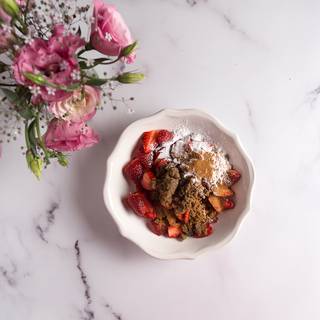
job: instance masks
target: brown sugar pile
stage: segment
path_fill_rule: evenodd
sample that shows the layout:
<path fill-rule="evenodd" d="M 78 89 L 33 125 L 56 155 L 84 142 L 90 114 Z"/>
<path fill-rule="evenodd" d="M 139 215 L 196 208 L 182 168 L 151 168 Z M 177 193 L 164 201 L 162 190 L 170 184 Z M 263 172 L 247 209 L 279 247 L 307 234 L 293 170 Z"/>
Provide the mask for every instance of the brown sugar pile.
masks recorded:
<path fill-rule="evenodd" d="M 188 236 L 206 236 L 210 229 L 210 224 L 217 221 L 217 213 L 209 202 L 208 197 L 211 192 L 204 184 L 198 182 L 192 177 L 184 178 L 186 170 L 193 170 L 205 176 L 211 169 L 208 159 L 202 160 L 198 159 L 189 166 L 184 163 L 180 164 L 171 163 L 163 167 L 156 172 L 157 182 L 153 197 L 154 200 L 159 202 L 161 206 L 158 210 L 158 223 L 165 221 L 165 222 L 172 226 L 181 225 L 181 237 L 185 238 Z"/>

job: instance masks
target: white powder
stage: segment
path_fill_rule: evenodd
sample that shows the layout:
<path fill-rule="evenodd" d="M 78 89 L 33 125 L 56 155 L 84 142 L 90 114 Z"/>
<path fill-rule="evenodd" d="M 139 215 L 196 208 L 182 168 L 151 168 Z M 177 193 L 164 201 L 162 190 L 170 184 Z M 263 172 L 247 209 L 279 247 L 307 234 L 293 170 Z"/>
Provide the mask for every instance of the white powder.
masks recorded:
<path fill-rule="evenodd" d="M 163 144 L 155 150 L 158 155 L 158 159 L 165 159 L 173 162 L 176 164 L 180 164 L 180 159 L 186 152 L 191 151 L 202 154 L 205 153 L 209 153 L 213 155 L 214 160 L 212 164 L 213 166 L 213 175 L 207 183 L 212 186 L 222 182 L 227 178 L 227 172 L 231 167 L 224 151 L 215 144 L 208 142 L 209 138 L 198 132 L 192 132 L 186 125 L 181 125 L 173 131 L 173 138 L 169 141 Z M 200 182 L 198 177 L 192 172 L 186 172 L 184 177 L 188 177 L 192 176 L 196 181 Z"/>

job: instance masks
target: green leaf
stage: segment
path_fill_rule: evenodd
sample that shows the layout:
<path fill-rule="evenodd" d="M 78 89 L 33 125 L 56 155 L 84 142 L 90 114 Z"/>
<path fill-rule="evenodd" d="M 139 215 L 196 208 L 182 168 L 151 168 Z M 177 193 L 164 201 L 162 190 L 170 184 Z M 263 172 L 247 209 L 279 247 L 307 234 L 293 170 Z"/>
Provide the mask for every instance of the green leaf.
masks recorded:
<path fill-rule="evenodd" d="M 57 154 L 58 162 L 61 166 L 66 167 L 68 166 L 68 160 L 66 156 L 67 155 L 65 155 L 62 153 L 58 152 Z"/>
<path fill-rule="evenodd" d="M 37 155 L 37 146 L 38 142 L 35 134 L 36 124 L 36 119 L 32 121 L 28 128 L 28 134 L 30 145 L 32 151 L 35 156 Z"/>
<path fill-rule="evenodd" d="M 73 83 L 73 84 L 66 86 L 61 86 L 57 85 L 56 87 L 59 89 L 69 92 L 71 92 L 81 87 L 81 83 Z"/>
<path fill-rule="evenodd" d="M 111 60 L 110 58 L 99 58 L 92 60 L 94 61 L 92 65 L 90 66 L 87 65 L 86 61 L 80 61 L 79 64 L 81 69 L 86 70 L 84 69 L 89 69 L 93 68 L 98 65 Z"/>
<path fill-rule="evenodd" d="M 36 74 L 29 72 L 24 72 L 23 74 L 27 79 L 31 81 L 35 84 L 39 85 L 43 85 L 47 84 L 46 78 L 42 75 L 40 74 Z"/>
<path fill-rule="evenodd" d="M 17 100 L 18 102 L 19 97 L 17 93 L 16 92 L 5 88 L 1 88 L 2 91 L 9 101 L 13 104 L 15 104 Z"/>
<path fill-rule="evenodd" d="M 25 105 L 16 105 L 15 111 L 16 110 L 18 112 L 21 117 L 27 120 L 34 118 L 35 114 L 32 105 L 27 104 Z"/>
<path fill-rule="evenodd" d="M 100 86 L 108 82 L 109 80 L 109 79 L 93 78 L 88 78 L 90 79 L 86 80 L 86 84 L 89 85 L 96 86 Z"/>
<path fill-rule="evenodd" d="M 144 78 L 144 74 L 140 73 L 138 73 L 126 72 L 121 74 L 116 78 L 114 79 L 121 83 L 126 84 L 130 84 L 138 82 L 143 80 Z"/>
<path fill-rule="evenodd" d="M 0 3 L 1 8 L 9 15 L 12 17 L 16 17 L 19 15 L 20 11 L 19 7 L 15 0 L 1 0 Z"/>
<path fill-rule="evenodd" d="M 15 110 L 19 113 L 19 115 L 25 119 L 31 119 L 34 117 L 34 113 L 33 106 L 30 104 L 28 102 L 31 96 L 29 91 L 27 88 L 23 87 L 19 87 L 14 91 L 3 88 L 1 89 L 4 94 L 10 103 L 15 106 Z"/>
<path fill-rule="evenodd" d="M 125 47 L 121 50 L 120 57 L 125 57 L 131 54 L 136 48 L 138 43 L 136 42 L 138 41 L 136 41 L 131 44 Z"/>

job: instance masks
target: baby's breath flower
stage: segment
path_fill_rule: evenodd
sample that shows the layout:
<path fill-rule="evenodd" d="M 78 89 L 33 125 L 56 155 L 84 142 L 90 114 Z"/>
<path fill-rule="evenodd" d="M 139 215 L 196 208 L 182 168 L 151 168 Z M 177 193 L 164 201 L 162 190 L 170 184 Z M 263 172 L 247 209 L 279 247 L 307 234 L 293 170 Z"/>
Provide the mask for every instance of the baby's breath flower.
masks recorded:
<path fill-rule="evenodd" d="M 41 91 L 40 87 L 38 86 L 30 86 L 29 88 L 31 92 L 32 95 L 35 96 L 39 95 Z"/>
<path fill-rule="evenodd" d="M 30 45 L 33 41 L 34 39 L 30 36 L 29 35 L 25 37 L 25 43 Z"/>
<path fill-rule="evenodd" d="M 89 68 L 90 67 L 94 66 L 94 60 L 92 59 L 88 59 L 86 60 L 86 64 Z"/>
<path fill-rule="evenodd" d="M 56 91 L 56 89 L 55 88 L 47 87 L 46 89 L 48 94 L 51 95 L 55 95 Z"/>
<path fill-rule="evenodd" d="M 79 80 L 81 80 L 81 75 L 79 70 L 73 70 L 71 74 L 71 78 L 76 81 Z"/>
<path fill-rule="evenodd" d="M 110 42 L 112 39 L 113 39 L 111 34 L 107 32 L 106 31 L 105 38 L 106 40 Z"/>
<path fill-rule="evenodd" d="M 67 69 L 67 65 L 66 61 L 62 61 L 59 66 L 61 71 L 65 71 Z"/>

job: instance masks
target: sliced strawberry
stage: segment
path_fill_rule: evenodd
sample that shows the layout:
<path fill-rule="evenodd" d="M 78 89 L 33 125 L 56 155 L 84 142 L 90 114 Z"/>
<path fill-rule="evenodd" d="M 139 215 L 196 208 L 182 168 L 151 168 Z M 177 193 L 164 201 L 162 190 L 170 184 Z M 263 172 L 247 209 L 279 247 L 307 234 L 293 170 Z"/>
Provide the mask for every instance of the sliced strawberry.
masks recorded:
<path fill-rule="evenodd" d="M 145 169 L 151 169 L 153 162 L 153 153 L 151 152 L 147 153 L 141 153 L 138 157 L 138 158 L 140 161 L 142 165 Z"/>
<path fill-rule="evenodd" d="M 181 221 L 185 223 L 188 223 L 190 219 L 190 210 L 186 210 L 184 213 L 180 213 L 176 214 L 177 218 Z"/>
<path fill-rule="evenodd" d="M 190 218 L 190 212 L 191 211 L 187 210 L 184 215 L 184 222 L 187 223 L 189 222 Z"/>
<path fill-rule="evenodd" d="M 173 133 L 167 130 L 161 130 L 158 132 L 157 139 L 158 143 L 161 144 L 170 140 L 173 138 Z"/>
<path fill-rule="evenodd" d="M 142 184 L 143 188 L 150 191 L 155 190 L 156 186 L 156 178 L 154 174 L 151 170 L 144 172 L 141 182 L 141 186 Z"/>
<path fill-rule="evenodd" d="M 157 139 L 158 131 L 154 130 L 152 131 L 144 132 L 142 136 L 143 149 L 145 153 L 148 153 L 152 151 L 157 145 Z"/>
<path fill-rule="evenodd" d="M 223 184 L 219 184 L 214 187 L 213 190 L 212 189 L 214 195 L 220 197 L 228 197 L 233 195 L 234 194 L 233 190 L 228 187 L 227 185 Z"/>
<path fill-rule="evenodd" d="M 168 164 L 169 161 L 165 159 L 157 159 L 154 163 L 154 165 L 153 163 L 155 169 L 159 169 L 167 164 Z"/>
<path fill-rule="evenodd" d="M 208 199 L 210 203 L 216 212 L 219 213 L 223 211 L 224 209 L 223 203 L 222 202 L 222 198 L 215 196 L 210 196 Z"/>
<path fill-rule="evenodd" d="M 126 177 L 136 183 L 140 181 L 142 177 L 143 173 L 143 167 L 139 159 L 133 159 L 125 166 L 123 170 Z"/>
<path fill-rule="evenodd" d="M 151 232 L 155 233 L 157 235 L 162 235 L 166 233 L 167 229 L 166 224 L 162 222 L 148 221 L 147 224 L 147 226 Z"/>
<path fill-rule="evenodd" d="M 232 183 L 233 184 L 239 181 L 241 177 L 241 176 L 240 172 L 234 169 L 230 169 L 228 172 L 228 176 Z"/>
<path fill-rule="evenodd" d="M 230 199 L 227 198 L 222 200 L 222 205 L 224 209 L 231 209 L 235 207 L 235 203 Z"/>
<path fill-rule="evenodd" d="M 143 144 L 142 143 L 142 139 L 140 138 L 134 149 L 132 153 L 132 158 L 140 158 L 138 157 L 142 154 L 144 154 Z"/>
<path fill-rule="evenodd" d="M 149 201 L 142 192 L 140 192 L 130 193 L 127 199 L 128 203 L 135 213 L 139 216 L 150 219 L 154 219 L 156 217 L 156 213 L 154 209 Z"/>
<path fill-rule="evenodd" d="M 206 231 L 206 235 L 204 236 L 208 236 L 212 234 L 213 232 L 213 228 L 211 224 L 208 224 L 207 227 Z"/>
<path fill-rule="evenodd" d="M 169 226 L 168 229 L 168 236 L 171 238 L 176 238 L 180 236 L 181 234 L 181 230 L 180 226 Z"/>
<path fill-rule="evenodd" d="M 184 221 L 184 213 L 179 213 L 175 215 L 178 217 L 177 218 L 181 221 Z"/>

